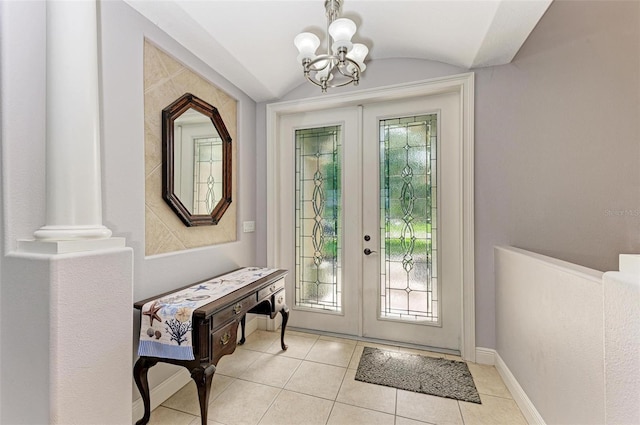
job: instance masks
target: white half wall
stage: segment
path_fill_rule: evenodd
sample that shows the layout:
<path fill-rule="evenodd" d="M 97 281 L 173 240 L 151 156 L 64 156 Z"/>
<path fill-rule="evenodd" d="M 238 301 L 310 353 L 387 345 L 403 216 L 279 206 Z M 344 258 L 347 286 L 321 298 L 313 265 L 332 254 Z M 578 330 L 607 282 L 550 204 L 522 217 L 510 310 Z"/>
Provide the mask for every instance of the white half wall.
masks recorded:
<path fill-rule="evenodd" d="M 496 277 L 496 321 L 497 353 L 543 419 L 546 424 L 605 424 L 605 403 L 603 299 L 602 277 L 604 273 L 512 247 L 495 247 L 494 258 Z"/>
<path fill-rule="evenodd" d="M 620 272 L 608 272 L 604 274 L 604 304 L 605 364 L 606 399 L 606 424 L 640 424 L 640 255 L 620 255 Z"/>
<path fill-rule="evenodd" d="M 51 256 L 49 280 L 50 295 L 49 330 L 50 424 L 125 424 L 131 422 L 130 400 L 132 361 L 131 355 L 132 343 L 131 306 L 133 302 L 133 252 L 131 247 L 82 253 Z"/>
<path fill-rule="evenodd" d="M 131 248 L 122 248 L 89 252 L 55 255 L 12 253 L 5 258 L 3 271 L 13 279 L 2 281 L 3 344 L 0 377 L 3 409 L 0 424 L 125 424 L 131 422 L 132 326 L 131 320 L 133 260 Z"/>

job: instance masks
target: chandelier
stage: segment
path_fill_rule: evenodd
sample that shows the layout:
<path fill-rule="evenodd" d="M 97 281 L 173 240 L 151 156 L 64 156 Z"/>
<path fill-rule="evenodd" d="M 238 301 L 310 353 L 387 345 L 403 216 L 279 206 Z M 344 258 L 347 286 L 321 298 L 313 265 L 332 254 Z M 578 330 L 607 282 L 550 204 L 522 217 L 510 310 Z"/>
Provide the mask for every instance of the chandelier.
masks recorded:
<path fill-rule="evenodd" d="M 325 93 L 328 87 L 339 87 L 351 84 L 358 85 L 361 73 L 365 70 L 364 60 L 368 52 L 367 46 L 358 43 L 354 44 L 350 41 L 356 31 L 356 25 L 351 19 L 339 18 L 339 14 L 342 0 L 325 0 L 325 5 L 327 20 L 327 40 L 327 54 L 316 55 L 316 51 L 320 44 L 320 40 L 315 34 L 307 32 L 301 33 L 295 37 L 294 43 L 299 52 L 298 61 L 302 63 L 304 75 L 308 81 L 320 87 Z"/>

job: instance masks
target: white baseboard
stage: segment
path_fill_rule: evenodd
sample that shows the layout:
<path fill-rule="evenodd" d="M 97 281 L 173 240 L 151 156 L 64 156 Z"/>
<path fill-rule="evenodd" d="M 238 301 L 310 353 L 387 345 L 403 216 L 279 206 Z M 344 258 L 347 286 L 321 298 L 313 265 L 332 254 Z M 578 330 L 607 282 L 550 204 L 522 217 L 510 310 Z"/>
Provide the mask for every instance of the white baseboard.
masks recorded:
<path fill-rule="evenodd" d="M 150 406 L 152 411 L 156 408 L 187 384 L 191 379 L 190 374 L 186 368 L 180 368 L 176 373 L 152 389 L 150 391 Z M 139 398 L 133 402 L 132 410 L 133 414 L 133 424 L 144 416 L 144 407 L 142 398 Z"/>
<path fill-rule="evenodd" d="M 495 365 L 496 350 L 480 347 L 476 347 L 476 356 L 475 354 L 476 363 L 480 364 L 489 365 Z"/>
<path fill-rule="evenodd" d="M 282 317 L 279 313 L 273 320 L 269 316 L 263 315 L 257 316 L 257 329 L 271 331 L 275 331 L 280 327 L 282 322 Z"/>
<path fill-rule="evenodd" d="M 547 425 L 525 392 L 498 353 L 494 349 L 495 357 L 495 366 L 510 392 L 514 400 L 522 412 L 525 418 L 530 425 Z"/>
<path fill-rule="evenodd" d="M 514 400 L 522 412 L 529 425 L 546 425 L 543 419 L 516 379 L 500 356 L 496 350 L 482 347 L 476 347 L 476 364 L 494 365 L 511 394 Z"/>
<path fill-rule="evenodd" d="M 150 390 L 150 406 L 152 411 L 173 395 L 183 387 L 192 379 L 187 369 L 181 367 L 177 372 L 161 383 Z M 133 424 L 138 420 L 144 416 L 144 407 L 142 399 L 138 398 L 133 402 L 132 406 Z M 245 327 L 245 337 L 249 335 L 259 328 L 258 317 L 251 314 L 252 318 L 248 316 Z M 237 333 L 240 335 L 240 326 Z"/>

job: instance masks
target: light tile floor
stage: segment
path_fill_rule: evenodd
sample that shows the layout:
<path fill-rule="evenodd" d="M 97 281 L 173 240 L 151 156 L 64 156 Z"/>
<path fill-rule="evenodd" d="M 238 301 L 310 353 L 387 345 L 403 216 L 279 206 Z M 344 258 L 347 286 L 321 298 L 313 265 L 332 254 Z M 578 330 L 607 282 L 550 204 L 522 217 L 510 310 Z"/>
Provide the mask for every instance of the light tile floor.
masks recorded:
<path fill-rule="evenodd" d="M 221 359 L 213 379 L 207 425 L 298 425 L 417 425 L 422 424 L 453 425 L 527 425 L 526 421 L 494 367 L 468 363 L 482 401 L 481 405 L 406 391 L 355 381 L 354 377 L 364 346 L 371 346 L 385 349 L 460 360 L 455 356 L 293 331 L 288 331 L 285 338 L 290 349 L 282 351 L 279 345 L 279 332 L 257 331 L 249 336 L 244 346 L 239 346 L 234 353 Z M 197 425 L 201 423 L 195 383 L 191 382 L 152 412 L 150 425 Z"/>

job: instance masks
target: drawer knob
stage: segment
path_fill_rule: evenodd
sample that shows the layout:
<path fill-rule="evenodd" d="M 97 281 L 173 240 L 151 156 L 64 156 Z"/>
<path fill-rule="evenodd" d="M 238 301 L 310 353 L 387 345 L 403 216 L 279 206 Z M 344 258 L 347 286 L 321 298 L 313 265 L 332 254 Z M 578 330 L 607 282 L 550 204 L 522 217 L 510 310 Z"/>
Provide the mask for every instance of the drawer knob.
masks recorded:
<path fill-rule="evenodd" d="M 280 304 L 283 302 L 283 296 L 279 296 L 277 301 L 279 305 Z"/>
<path fill-rule="evenodd" d="M 242 305 L 243 304 L 239 303 L 233 307 L 234 314 L 239 314 L 242 310 Z"/>
<path fill-rule="evenodd" d="M 271 289 L 271 292 L 274 292 L 276 288 L 276 285 L 272 285 L 270 289 Z"/>
<path fill-rule="evenodd" d="M 227 331 L 220 339 L 220 341 L 223 346 L 228 344 L 231 338 L 231 336 L 230 332 Z"/>

